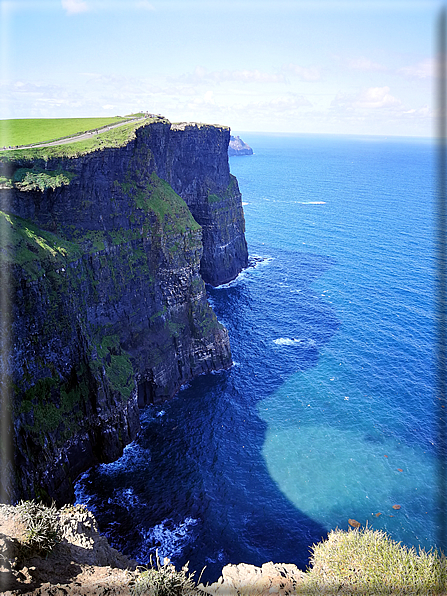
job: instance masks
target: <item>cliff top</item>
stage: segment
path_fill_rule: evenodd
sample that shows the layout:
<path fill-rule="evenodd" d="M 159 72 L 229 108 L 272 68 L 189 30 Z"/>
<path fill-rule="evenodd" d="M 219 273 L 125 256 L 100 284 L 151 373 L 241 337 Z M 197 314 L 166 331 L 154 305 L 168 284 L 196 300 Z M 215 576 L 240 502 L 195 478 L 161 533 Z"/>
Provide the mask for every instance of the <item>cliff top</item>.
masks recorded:
<path fill-rule="evenodd" d="M 171 130 L 182 131 L 195 129 L 214 128 L 222 130 L 229 130 L 228 126 L 217 124 L 210 124 L 198 122 L 183 122 L 171 123 L 163 116 L 145 113 L 139 113 L 122 117 L 98 118 L 36 119 L 6 120 L 0 120 L 0 162 L 9 162 L 42 159 L 46 161 L 51 158 L 72 157 L 78 157 L 94 151 L 109 148 L 122 147 L 135 138 L 135 131 L 148 124 L 157 122 L 171 125 Z"/>
<path fill-rule="evenodd" d="M 110 595 L 117 596 L 128 596 L 130 592 L 129 583 L 136 578 L 135 568 L 137 564 L 109 546 L 107 540 L 98 533 L 96 521 L 90 512 L 82 506 L 68 506 L 57 512 L 53 509 L 47 509 L 31 501 L 15 507 L 0 505 L 0 588 L 2 594 L 14 595 L 19 594 L 48 594 L 55 583 L 69 588 L 71 594 L 101 594 L 101 587 L 106 586 Z M 55 534 L 52 547 L 47 547 L 45 542 L 50 532 Z M 28 518 L 31 513 L 35 517 L 34 530 L 31 532 Z"/>
<path fill-rule="evenodd" d="M 229 130 L 230 128 L 229 126 L 217 124 L 210 124 L 198 122 L 177 122 L 172 124 L 171 128 L 174 130 L 185 130 L 188 128 L 206 128 L 210 127 L 217 128 L 223 130 Z"/>
<path fill-rule="evenodd" d="M 3 149 L 15 147 L 19 148 L 23 146 L 33 145 L 52 142 L 63 138 L 94 131 L 98 129 L 119 123 L 127 122 L 145 115 L 141 113 L 128 115 L 123 117 L 119 116 L 112 117 L 92 118 L 40 118 L 10 119 L 0 120 L 0 145 Z"/>
<path fill-rule="evenodd" d="M 104 119 L 93 119 L 97 124 L 92 129 L 84 130 L 88 119 L 63 119 L 63 125 L 60 130 L 62 135 L 57 139 L 40 145 L 30 145 L 16 148 L 0 150 L 0 161 L 7 162 L 42 159 L 46 161 L 51 158 L 72 157 L 78 157 L 101 149 L 122 147 L 135 138 L 135 130 L 154 122 L 170 124 L 168 120 L 161 116 L 135 114 L 118 120 L 104 125 Z M 41 130 L 55 130 L 48 123 Z M 68 136 L 64 136 L 68 130 L 73 131 Z M 24 140 L 23 131 L 18 138 Z M 102 121 L 102 127 L 97 123 Z M 74 120 L 70 125 L 69 120 Z M 40 132 L 40 136 L 46 132 Z"/>

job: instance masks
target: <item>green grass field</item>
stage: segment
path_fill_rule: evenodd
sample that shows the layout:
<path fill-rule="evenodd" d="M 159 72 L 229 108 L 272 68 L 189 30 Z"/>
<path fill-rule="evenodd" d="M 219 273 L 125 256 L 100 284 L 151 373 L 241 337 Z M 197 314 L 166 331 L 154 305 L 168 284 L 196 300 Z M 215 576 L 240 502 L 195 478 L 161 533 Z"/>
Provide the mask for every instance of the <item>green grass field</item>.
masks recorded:
<path fill-rule="evenodd" d="M 80 133 L 92 130 L 112 124 L 128 120 L 131 116 L 121 117 L 89 118 L 25 119 L 0 120 L 0 148 L 11 146 L 30 145 L 59 139 Z M 132 115 L 133 118 L 139 115 Z"/>
<path fill-rule="evenodd" d="M 69 157 L 79 157 L 88 153 L 109 148 L 118 147 L 122 147 L 135 138 L 135 131 L 139 128 L 155 121 L 167 123 L 170 122 L 162 117 L 148 117 L 141 120 L 134 120 L 100 134 L 84 140 L 76 140 L 76 137 L 69 143 L 54 146 L 32 147 L 25 149 L 2 150 L 3 146 L 0 142 L 0 162 L 5 163 L 20 163 L 24 161 L 45 160 Z M 141 114 L 133 114 L 132 117 L 139 117 Z M 100 119 L 91 119 L 99 123 Z M 121 120 L 129 120 L 128 116 Z M 4 179 L 0 183 L 5 183 Z M 103 121 L 108 119 L 101 119 Z"/>

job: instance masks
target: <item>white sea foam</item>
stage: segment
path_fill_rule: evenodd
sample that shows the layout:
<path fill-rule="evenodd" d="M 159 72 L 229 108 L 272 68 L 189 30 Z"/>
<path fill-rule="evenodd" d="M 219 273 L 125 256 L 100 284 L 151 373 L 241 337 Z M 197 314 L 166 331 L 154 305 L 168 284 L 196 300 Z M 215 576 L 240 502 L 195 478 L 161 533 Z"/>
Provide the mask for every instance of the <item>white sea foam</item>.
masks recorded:
<path fill-rule="evenodd" d="M 279 338 L 275 340 L 274 339 L 274 343 L 278 345 L 299 345 L 301 344 L 305 341 L 301 339 L 291 338 Z"/>
<path fill-rule="evenodd" d="M 314 347 L 316 344 L 315 340 L 311 339 L 291 338 L 278 338 L 273 340 L 276 345 L 285 346 L 293 346 L 310 347 Z"/>
<path fill-rule="evenodd" d="M 264 256 L 253 254 L 249 256 L 249 263 L 248 268 L 255 268 L 262 265 L 266 265 L 270 263 L 275 258 L 268 255 L 269 256 Z"/>
<path fill-rule="evenodd" d="M 186 544 L 194 540 L 195 536 L 194 527 L 198 525 L 198 520 L 187 516 L 184 521 L 176 524 L 171 518 L 164 519 L 162 522 L 149 529 L 141 529 L 140 534 L 143 540 L 142 546 L 138 555 L 138 560 L 144 564 L 149 564 L 151 555 L 153 559 L 157 551 L 162 562 L 165 557 L 172 558 L 180 556 Z"/>
<path fill-rule="evenodd" d="M 98 467 L 101 472 L 108 474 L 112 474 L 126 468 L 130 465 L 134 465 L 135 462 L 150 461 L 150 454 L 149 450 L 144 448 L 139 444 L 134 441 L 126 446 L 123 451 L 123 455 L 118 459 L 113 462 L 100 464 Z"/>
<path fill-rule="evenodd" d="M 108 504 L 117 504 L 122 506 L 126 508 L 130 506 L 134 507 L 139 504 L 139 498 L 134 492 L 132 486 L 127 488 L 121 488 L 115 489 L 112 496 L 108 500 Z"/>
<path fill-rule="evenodd" d="M 249 260 L 248 267 L 240 272 L 238 276 L 233 280 L 229 282 L 215 287 L 215 289 L 219 289 L 231 287 L 235 285 L 245 278 L 250 271 L 250 270 L 262 265 L 266 265 L 270 263 L 275 258 L 268 256 L 250 255 Z"/>

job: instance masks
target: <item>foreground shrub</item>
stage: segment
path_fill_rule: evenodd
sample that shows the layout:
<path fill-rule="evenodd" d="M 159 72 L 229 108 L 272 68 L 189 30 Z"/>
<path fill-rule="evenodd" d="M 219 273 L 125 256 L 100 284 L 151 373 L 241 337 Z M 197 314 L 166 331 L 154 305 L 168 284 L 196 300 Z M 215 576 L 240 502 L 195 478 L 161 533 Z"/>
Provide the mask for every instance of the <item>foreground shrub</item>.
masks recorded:
<path fill-rule="evenodd" d="M 23 547 L 31 554 L 48 554 L 61 539 L 59 523 L 59 515 L 54 502 L 50 507 L 32 501 L 23 501 L 17 506 L 21 519 L 24 524 L 26 533 L 25 538 L 22 542 Z"/>
<path fill-rule="evenodd" d="M 176 571 L 174 566 L 169 563 L 169 559 L 166 558 L 162 566 L 157 553 L 156 560 L 156 567 L 151 567 L 139 575 L 132 590 L 132 596 L 196 596 L 194 595 L 205 594 L 197 588 L 192 578 L 195 574 L 188 574 L 188 567 L 184 566 L 180 571 Z"/>
<path fill-rule="evenodd" d="M 335 530 L 330 532 L 327 540 L 312 546 L 311 567 L 308 573 L 308 583 L 309 593 L 378 595 L 383 594 L 428 595 L 445 593 L 446 579 L 446 560 L 436 552 L 410 549 L 394 541 L 382 531 L 365 528 L 346 531 Z"/>

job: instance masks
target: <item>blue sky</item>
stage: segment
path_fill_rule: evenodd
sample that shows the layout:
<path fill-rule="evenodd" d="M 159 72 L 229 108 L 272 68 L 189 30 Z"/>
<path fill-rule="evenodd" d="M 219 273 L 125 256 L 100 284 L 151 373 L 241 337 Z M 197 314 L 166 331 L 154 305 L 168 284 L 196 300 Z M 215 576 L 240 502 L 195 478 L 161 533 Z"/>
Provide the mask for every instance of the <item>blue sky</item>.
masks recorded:
<path fill-rule="evenodd" d="M 346 1 L 218 0 L 0 0 L 0 118 L 114 116 L 144 110 L 162 114 L 172 121 L 196 121 L 224 124 L 236 131 L 431 136 L 434 132 L 436 27 L 442 3 L 429 0 Z"/>

